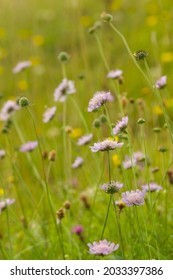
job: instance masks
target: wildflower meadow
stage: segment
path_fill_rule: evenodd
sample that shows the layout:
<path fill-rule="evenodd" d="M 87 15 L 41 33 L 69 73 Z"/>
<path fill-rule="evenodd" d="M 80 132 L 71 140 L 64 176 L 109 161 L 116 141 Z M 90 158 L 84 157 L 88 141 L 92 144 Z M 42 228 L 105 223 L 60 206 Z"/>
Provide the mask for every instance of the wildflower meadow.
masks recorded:
<path fill-rule="evenodd" d="M 173 260 L 173 254 L 173 82 L 173 29 L 172 25 L 173 15 L 173 6 L 170 0 L 144 0 L 140 1 L 116 0 L 62 0 L 17 1 L 1 0 L 0 19 L 0 260 Z"/>

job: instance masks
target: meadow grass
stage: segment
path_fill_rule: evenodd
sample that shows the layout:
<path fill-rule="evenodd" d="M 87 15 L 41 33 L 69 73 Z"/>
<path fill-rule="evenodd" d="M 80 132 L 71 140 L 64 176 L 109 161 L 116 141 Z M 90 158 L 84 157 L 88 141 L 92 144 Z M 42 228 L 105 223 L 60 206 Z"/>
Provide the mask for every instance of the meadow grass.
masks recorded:
<path fill-rule="evenodd" d="M 18 259 L 22 260 L 29 259 L 85 260 L 90 259 L 124 259 L 128 260 L 145 259 L 172 259 L 173 255 L 172 249 L 173 243 L 172 227 L 173 215 L 172 199 L 173 195 L 173 123 L 172 72 L 173 54 L 171 49 L 172 37 L 172 6 L 170 1 L 136 1 L 130 2 L 126 0 L 94 1 L 65 0 L 17 1 L 2 0 L 0 12 L 0 140 L 0 259 Z M 115 78 L 106 78 L 109 71 L 119 69 L 123 72 Z M 26 62 L 30 64 L 15 73 L 14 69 L 18 62 Z M 48 122 L 44 122 L 43 113 L 53 106 L 56 111 L 47 113 Z M 162 76 L 168 78 L 162 87 L 155 86 Z M 147 55 L 136 57 L 139 51 Z M 103 242 L 92 244 L 104 239 L 111 243 Z M 91 139 L 80 138 L 91 134 Z M 122 147 L 114 148 L 122 142 Z M 128 116 L 127 123 L 123 118 Z M 152 192 L 153 185 L 157 190 Z M 148 191 L 143 191 L 144 185 Z M 28 143 L 27 147 L 22 145 Z"/>

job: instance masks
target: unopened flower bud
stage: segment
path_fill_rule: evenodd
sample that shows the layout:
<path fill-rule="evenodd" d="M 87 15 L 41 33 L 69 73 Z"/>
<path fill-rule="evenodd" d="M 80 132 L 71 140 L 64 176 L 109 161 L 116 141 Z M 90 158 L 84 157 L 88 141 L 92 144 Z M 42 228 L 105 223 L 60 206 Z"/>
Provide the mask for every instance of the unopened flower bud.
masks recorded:
<path fill-rule="evenodd" d="M 101 123 L 106 123 L 107 121 L 107 116 L 103 114 L 104 115 L 99 116 L 101 117 L 99 118 Z"/>
<path fill-rule="evenodd" d="M 101 124 L 100 125 L 100 120 L 98 119 L 96 119 L 93 121 L 93 125 L 95 128 L 99 128 Z"/>
<path fill-rule="evenodd" d="M 146 51 L 140 50 L 134 53 L 134 57 L 135 57 L 137 61 L 142 60 L 144 60 L 148 55 L 148 53 Z"/>
<path fill-rule="evenodd" d="M 51 161 L 55 161 L 56 159 L 56 152 L 57 151 L 53 150 L 49 152 L 48 159 Z"/>
<path fill-rule="evenodd" d="M 64 52 L 60 52 L 58 56 L 58 60 L 63 63 L 67 63 L 69 61 L 70 57 L 68 53 Z"/>
<path fill-rule="evenodd" d="M 23 108 L 24 107 L 26 107 L 30 105 L 30 103 L 27 97 L 21 97 L 19 100 L 19 106 Z"/>
<path fill-rule="evenodd" d="M 56 212 L 56 215 L 59 221 L 63 219 L 65 215 L 65 209 L 61 207 L 62 208 L 58 208 L 60 209 Z"/>
<path fill-rule="evenodd" d="M 161 130 L 162 129 L 158 127 L 154 127 L 156 128 L 153 128 L 153 130 L 155 133 L 159 133 Z"/>
<path fill-rule="evenodd" d="M 141 118 L 139 118 L 137 122 L 139 124 L 144 124 L 146 122 L 145 119 Z"/>
<path fill-rule="evenodd" d="M 71 202 L 69 201 L 65 201 L 63 205 L 65 209 L 69 210 L 71 206 Z"/>
<path fill-rule="evenodd" d="M 104 12 L 101 14 L 101 18 L 106 22 L 111 22 L 113 20 L 113 16 L 110 14 Z"/>

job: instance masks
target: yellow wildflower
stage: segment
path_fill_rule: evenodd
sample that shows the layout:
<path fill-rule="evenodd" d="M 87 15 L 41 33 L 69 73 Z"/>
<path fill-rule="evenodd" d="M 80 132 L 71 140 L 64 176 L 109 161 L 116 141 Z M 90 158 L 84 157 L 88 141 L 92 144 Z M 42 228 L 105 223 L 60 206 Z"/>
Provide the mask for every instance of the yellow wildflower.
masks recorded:
<path fill-rule="evenodd" d="M 28 84 L 26 80 L 21 80 L 17 83 L 17 87 L 22 91 L 24 91 L 28 89 Z"/>
<path fill-rule="evenodd" d="M 73 128 L 71 132 L 70 133 L 70 137 L 73 138 L 77 138 L 81 136 L 82 134 L 82 130 L 79 128 Z"/>
<path fill-rule="evenodd" d="M 82 16 L 80 19 L 81 24 L 85 27 L 88 27 L 92 25 L 92 18 L 90 16 L 84 15 L 86 16 Z"/>
<path fill-rule="evenodd" d="M 161 54 L 161 61 L 165 63 L 168 63 L 173 61 L 173 52 L 165 52 Z"/>
<path fill-rule="evenodd" d="M 149 26 L 153 26 L 157 25 L 158 21 L 158 17 L 154 15 L 150 15 L 152 16 L 148 16 L 146 19 L 146 24 Z"/>
<path fill-rule="evenodd" d="M 32 41 L 34 45 L 39 46 L 43 45 L 45 40 L 43 36 L 41 35 L 36 35 L 32 37 Z"/>
<path fill-rule="evenodd" d="M 0 196 L 1 198 L 4 194 L 4 191 L 1 187 L 0 189 Z"/>
<path fill-rule="evenodd" d="M 157 115 L 162 115 L 163 113 L 163 112 L 160 106 L 156 105 L 153 107 L 153 113 Z"/>
<path fill-rule="evenodd" d="M 113 164 L 117 167 L 118 167 L 122 164 L 121 163 L 119 156 L 116 154 L 115 153 L 112 157 Z"/>

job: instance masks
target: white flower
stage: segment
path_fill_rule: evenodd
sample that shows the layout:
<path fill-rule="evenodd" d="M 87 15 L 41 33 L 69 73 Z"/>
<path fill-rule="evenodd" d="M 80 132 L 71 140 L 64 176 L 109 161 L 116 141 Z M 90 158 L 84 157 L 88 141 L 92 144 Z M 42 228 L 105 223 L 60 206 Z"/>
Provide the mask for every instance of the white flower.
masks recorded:
<path fill-rule="evenodd" d="M 19 62 L 13 69 L 12 72 L 16 74 L 17 73 L 18 73 L 27 68 L 31 66 L 32 65 L 31 61 L 21 61 L 23 62 Z"/>
<path fill-rule="evenodd" d="M 114 79 L 116 79 L 122 76 L 123 72 L 122 70 L 118 69 L 114 70 L 112 70 L 107 74 L 107 78 Z"/>
<path fill-rule="evenodd" d="M 52 120 L 55 115 L 56 109 L 56 107 L 54 106 L 50 108 L 49 108 L 44 112 L 43 117 L 43 122 L 46 123 L 47 123 L 51 120 Z"/>
<path fill-rule="evenodd" d="M 74 86 L 74 81 L 68 80 L 66 78 L 64 79 L 63 79 L 61 83 L 59 85 L 55 90 L 54 93 L 54 101 L 57 102 L 57 101 L 61 102 L 65 102 L 66 99 L 68 94 L 74 94 L 76 91 L 75 84 Z"/>
<path fill-rule="evenodd" d="M 94 145 L 92 146 L 90 146 L 91 151 L 93 152 L 104 151 L 113 150 L 117 148 L 121 148 L 124 144 L 125 143 L 119 143 L 116 141 L 109 139 L 105 139 L 107 140 L 104 140 L 100 142 L 94 143 Z"/>
<path fill-rule="evenodd" d="M 5 121 L 7 121 L 15 111 L 19 109 L 19 107 L 16 102 L 12 100 L 7 100 L 9 101 L 5 102 L 0 112 L 0 120 Z"/>
<path fill-rule="evenodd" d="M 87 134 L 83 136 L 78 139 L 77 145 L 82 146 L 80 145 L 85 145 L 89 143 L 93 137 L 93 134 Z"/>
<path fill-rule="evenodd" d="M 73 165 L 71 165 L 73 169 L 75 169 L 81 167 L 84 161 L 83 158 L 78 156 L 72 164 Z"/>
<path fill-rule="evenodd" d="M 106 103 L 108 101 L 113 101 L 113 97 L 110 92 L 96 92 L 92 99 L 89 102 L 88 108 L 88 112 L 91 112 L 96 110 Z"/>
<path fill-rule="evenodd" d="M 121 132 L 127 127 L 128 121 L 128 116 L 125 117 L 124 117 L 119 121 L 118 121 L 116 125 L 113 129 L 113 133 L 115 136 Z"/>

